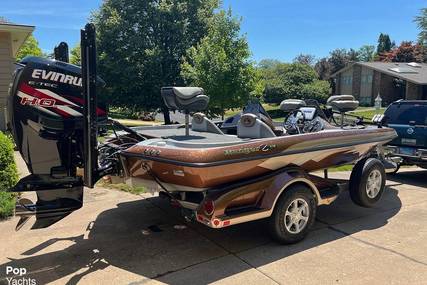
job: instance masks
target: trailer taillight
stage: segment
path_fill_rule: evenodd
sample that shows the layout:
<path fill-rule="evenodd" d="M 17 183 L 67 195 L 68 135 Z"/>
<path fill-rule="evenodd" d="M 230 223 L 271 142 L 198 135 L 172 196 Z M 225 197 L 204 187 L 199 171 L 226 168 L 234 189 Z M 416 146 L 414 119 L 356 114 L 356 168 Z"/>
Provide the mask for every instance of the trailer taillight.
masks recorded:
<path fill-rule="evenodd" d="M 214 201 L 209 199 L 206 199 L 203 204 L 203 210 L 205 214 L 209 216 L 213 214 L 215 209 Z"/>

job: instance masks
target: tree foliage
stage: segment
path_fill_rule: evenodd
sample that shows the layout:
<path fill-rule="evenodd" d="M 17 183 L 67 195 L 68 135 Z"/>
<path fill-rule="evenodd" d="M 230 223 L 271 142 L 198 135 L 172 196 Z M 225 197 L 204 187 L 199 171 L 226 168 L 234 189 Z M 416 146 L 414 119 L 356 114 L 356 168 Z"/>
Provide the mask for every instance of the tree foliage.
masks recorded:
<path fill-rule="evenodd" d="M 282 100 L 294 98 L 299 99 L 316 99 L 321 102 L 325 101 L 329 95 L 329 83 L 326 81 L 318 80 L 318 76 L 314 68 L 308 65 L 299 63 L 294 63 L 290 64 L 286 63 L 280 63 L 272 68 L 263 70 L 263 75 L 265 82 L 264 98 L 266 102 L 273 103 L 280 103 Z"/>
<path fill-rule="evenodd" d="M 333 74 L 340 70 L 341 69 L 347 66 L 347 64 L 351 61 L 349 55 L 348 51 L 345 49 L 336 49 L 332 51 L 331 50 L 328 62 L 330 65 L 330 73 Z"/>
<path fill-rule="evenodd" d="M 373 61 L 375 57 L 375 46 L 373 45 L 363 45 L 363 46 L 359 48 L 358 52 L 359 56 L 358 57 L 359 61 L 368 62 Z"/>
<path fill-rule="evenodd" d="M 388 34 L 386 34 L 380 33 L 378 40 L 377 50 L 377 54 L 381 55 L 383 53 L 390 51 L 392 47 L 392 43 Z"/>
<path fill-rule="evenodd" d="M 281 62 L 279 60 L 275 59 L 262 59 L 257 65 L 258 68 L 261 69 L 269 69 L 274 67 L 280 64 Z"/>
<path fill-rule="evenodd" d="M 208 114 L 212 116 L 219 115 L 224 115 L 224 110 L 239 107 L 246 103 L 251 96 L 261 95 L 260 85 L 258 85 L 257 74 L 253 65 L 249 60 L 250 54 L 249 47 L 246 38 L 240 35 L 240 20 L 232 16 L 231 10 L 226 11 L 219 11 L 213 18 L 209 27 L 207 36 L 203 38 L 197 46 L 192 47 L 188 50 L 182 65 L 182 74 L 187 84 L 203 87 L 206 93 L 210 98 Z"/>
<path fill-rule="evenodd" d="M 72 48 L 70 52 L 70 63 L 81 66 L 81 48 L 80 44 L 78 44 Z"/>
<path fill-rule="evenodd" d="M 335 49 L 330 52 L 328 57 L 325 57 L 318 60 L 314 66 L 314 68 L 317 73 L 320 80 L 330 80 L 331 75 L 335 73 L 345 67 L 350 63 L 360 61 L 362 56 L 365 56 L 364 51 L 362 48 L 358 50 L 350 49 L 349 50 L 345 49 Z"/>
<path fill-rule="evenodd" d="M 418 43 L 424 46 L 427 46 L 427 8 L 423 8 L 420 10 L 420 14 L 417 16 L 416 16 L 414 20 L 420 30 L 419 34 L 418 35 Z"/>
<path fill-rule="evenodd" d="M 315 62 L 316 59 L 314 55 L 308 54 L 300 54 L 294 58 L 293 61 L 295 63 L 299 63 L 311 66 L 314 66 Z"/>
<path fill-rule="evenodd" d="M 13 194 L 6 191 L 17 183 L 18 179 L 18 175 L 16 165 L 14 161 L 13 150 L 13 144 L 11 141 L 4 133 L 0 132 L 0 219 L 6 218 L 12 214 L 14 209 L 15 203 L 15 198 Z"/>
<path fill-rule="evenodd" d="M 394 48 L 388 52 L 381 54 L 381 61 L 392 62 L 427 62 L 427 48 L 419 44 L 414 44 L 409 41 L 403 41 L 399 46 Z"/>
<path fill-rule="evenodd" d="M 181 61 L 187 50 L 198 43 L 206 35 L 210 20 L 214 14 L 214 9 L 218 7 L 218 0 L 148 0 L 144 1 L 136 0 L 105 0 L 98 12 L 94 14 L 93 19 L 97 27 L 98 52 L 99 56 L 99 72 L 109 85 L 108 91 L 112 105 L 129 108 L 135 111 L 142 109 L 149 110 L 162 108 L 165 114 L 165 123 L 169 122 L 168 112 L 160 96 L 160 89 L 164 86 L 175 86 L 184 84 L 181 74 Z"/>
<path fill-rule="evenodd" d="M 24 57 L 29 56 L 43 56 L 43 53 L 39 46 L 39 44 L 35 37 L 31 34 L 26 40 L 25 42 L 20 48 L 16 56 L 16 60 L 19 61 L 23 59 Z"/>
<path fill-rule="evenodd" d="M 325 57 L 318 60 L 315 65 L 314 68 L 317 73 L 320 80 L 329 80 L 331 73 L 331 66 L 329 62 L 327 57 Z"/>

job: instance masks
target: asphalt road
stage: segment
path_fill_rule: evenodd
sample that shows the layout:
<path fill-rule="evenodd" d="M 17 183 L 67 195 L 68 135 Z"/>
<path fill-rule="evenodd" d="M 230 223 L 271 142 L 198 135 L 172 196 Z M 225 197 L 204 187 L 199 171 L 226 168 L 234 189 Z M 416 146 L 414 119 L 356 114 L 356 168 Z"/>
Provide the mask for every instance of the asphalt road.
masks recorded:
<path fill-rule="evenodd" d="M 239 284 L 427 284 L 427 170 L 407 169 L 390 180 L 382 200 L 375 208 L 365 209 L 354 205 L 345 192 L 333 205 L 319 207 L 317 222 L 306 240 L 294 245 L 284 246 L 271 241 L 265 229 L 264 221 L 256 221 L 216 231 L 199 224 L 187 224 L 180 218 L 178 210 L 171 207 L 160 198 L 148 195 L 137 196 L 122 192 L 98 188 L 85 191 L 85 206 L 48 229 L 30 231 L 27 224 L 19 233 L 14 231 L 17 218 L 0 223 L 0 284 L 7 284 L 5 273 L 7 268 L 26 268 L 25 278 L 31 278 L 39 284 L 202 284 L 210 283 Z M 332 173 L 336 177 L 347 177 L 349 173 Z"/>

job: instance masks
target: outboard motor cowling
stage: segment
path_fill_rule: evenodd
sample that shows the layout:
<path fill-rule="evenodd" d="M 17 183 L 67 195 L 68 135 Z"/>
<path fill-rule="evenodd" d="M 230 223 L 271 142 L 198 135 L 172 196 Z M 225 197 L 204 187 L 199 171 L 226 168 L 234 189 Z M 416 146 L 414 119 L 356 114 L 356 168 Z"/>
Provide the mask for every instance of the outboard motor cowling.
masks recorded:
<path fill-rule="evenodd" d="M 32 214 L 37 216 L 38 221 L 32 228 L 45 227 L 57 221 L 82 206 L 83 188 L 83 178 L 77 174 L 77 168 L 84 168 L 84 148 L 83 144 L 84 128 L 84 101 L 82 85 L 82 72 L 80 67 L 60 61 L 36 57 L 27 57 L 18 64 L 13 77 L 8 106 L 8 125 L 13 135 L 16 144 L 31 174 L 20 181 L 11 191 L 17 192 L 32 191 L 37 191 L 38 199 L 36 204 L 30 205 L 27 199 L 23 199 L 18 205 L 16 214 L 22 216 L 17 228 L 21 227 L 28 217 Z M 107 114 L 104 108 L 97 107 L 96 111 L 99 121 L 107 121 Z M 105 84 L 102 80 L 98 78 L 97 85 L 101 86 Z"/>

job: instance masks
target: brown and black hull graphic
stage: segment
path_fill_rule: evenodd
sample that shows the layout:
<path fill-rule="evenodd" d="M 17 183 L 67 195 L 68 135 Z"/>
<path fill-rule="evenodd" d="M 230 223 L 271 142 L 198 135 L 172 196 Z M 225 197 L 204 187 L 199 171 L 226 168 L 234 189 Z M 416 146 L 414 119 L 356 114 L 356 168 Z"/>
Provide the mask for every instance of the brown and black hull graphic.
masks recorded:
<path fill-rule="evenodd" d="M 395 132 L 387 128 L 363 128 L 345 130 L 339 129 L 299 135 L 253 140 L 223 147 L 200 148 L 180 148 L 176 147 L 136 145 L 121 153 L 123 164 L 127 178 L 131 178 L 142 183 L 147 180 L 153 180 L 153 175 L 160 181 L 167 184 L 170 190 L 185 191 L 199 191 L 240 180 L 258 176 L 289 166 L 297 166 L 309 172 L 352 163 L 367 155 L 378 146 L 386 143 L 395 137 Z"/>

